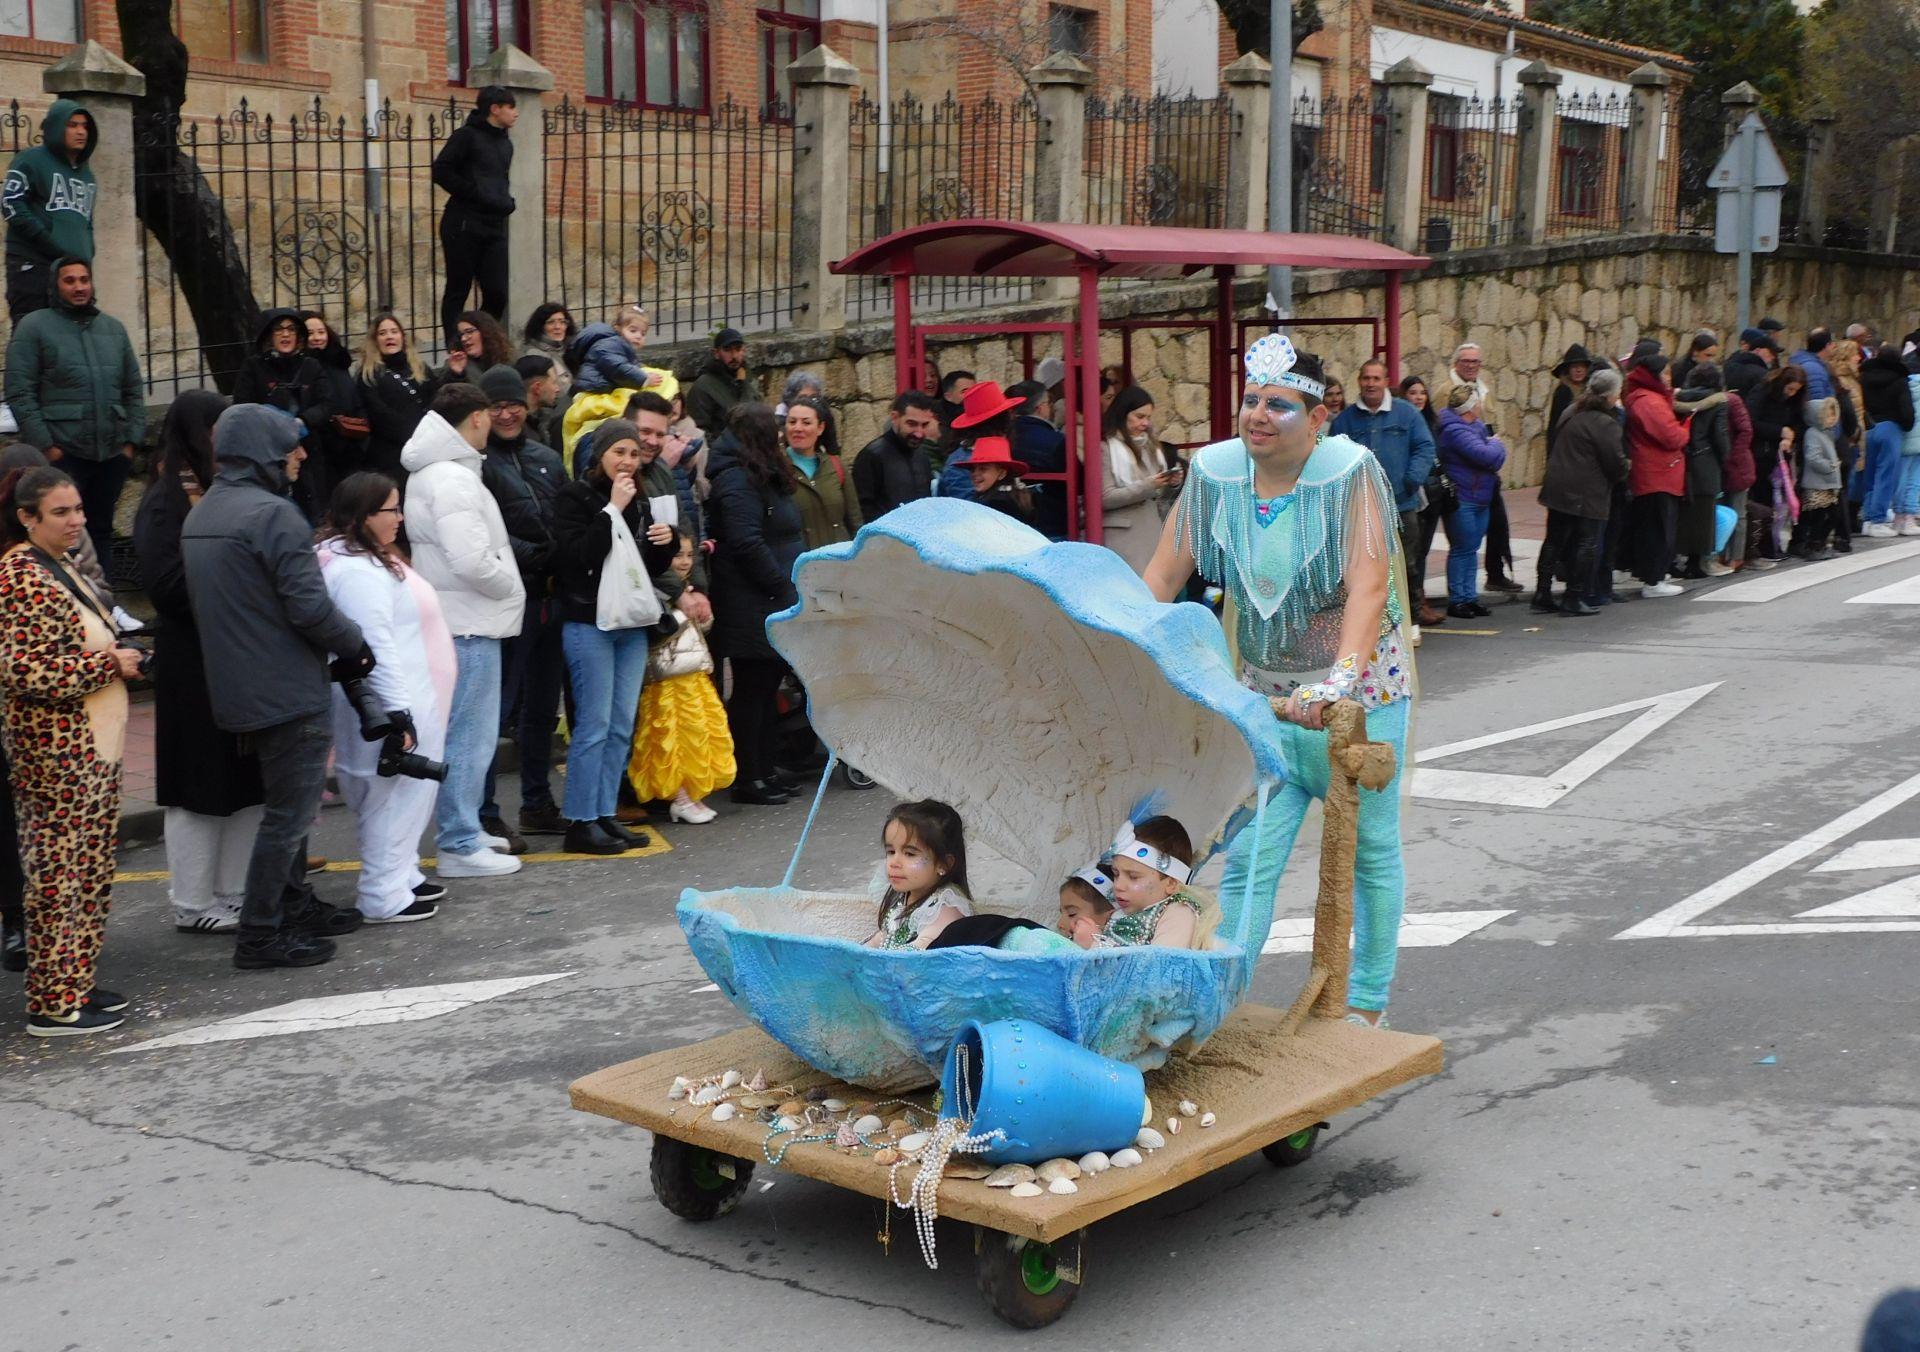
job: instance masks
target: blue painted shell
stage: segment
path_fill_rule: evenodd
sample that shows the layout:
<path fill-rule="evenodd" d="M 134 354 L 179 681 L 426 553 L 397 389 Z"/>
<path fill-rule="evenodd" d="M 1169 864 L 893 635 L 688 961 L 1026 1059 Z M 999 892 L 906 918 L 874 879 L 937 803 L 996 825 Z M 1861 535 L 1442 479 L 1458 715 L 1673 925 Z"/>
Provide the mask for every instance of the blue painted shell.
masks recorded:
<path fill-rule="evenodd" d="M 1266 702 L 1234 679 L 1219 622 L 1203 606 L 1160 604 L 1117 555 L 1099 546 L 1053 542 L 1008 517 L 970 503 L 934 498 L 902 507 L 863 529 L 853 542 L 807 553 L 795 566 L 799 604 L 768 621 L 770 639 L 807 685 L 811 723 L 828 747 L 901 796 L 945 799 L 962 814 L 970 846 L 984 840 L 1027 876 L 1016 895 L 975 896 L 978 907 L 1052 922 L 1061 880 L 1106 848 L 1120 822 L 1156 810 L 1181 820 L 1204 856 L 1221 847 L 1247 818 L 1250 799 L 1286 778 L 1277 722 Z M 965 1019 L 1029 1018 L 1097 1052 L 1151 1068 L 1176 1044 L 1204 1041 L 1244 995 L 1270 924 L 1273 897 L 1221 897 L 1224 922 L 1210 951 L 1138 948 L 1036 954 L 973 948 L 889 952 L 862 947 L 875 922 L 872 900 L 778 887 L 684 892 L 677 914 L 696 958 L 733 1003 L 812 1066 L 873 1090 L 896 1091 L 936 1079 L 951 1037 Z"/>

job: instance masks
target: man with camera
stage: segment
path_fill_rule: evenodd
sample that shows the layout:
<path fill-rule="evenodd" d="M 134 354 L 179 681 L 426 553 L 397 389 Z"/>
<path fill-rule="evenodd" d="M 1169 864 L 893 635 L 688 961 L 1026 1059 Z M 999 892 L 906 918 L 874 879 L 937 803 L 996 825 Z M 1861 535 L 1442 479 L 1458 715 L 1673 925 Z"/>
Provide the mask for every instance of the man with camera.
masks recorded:
<path fill-rule="evenodd" d="M 313 966 L 335 956 L 333 937 L 359 928 L 361 914 L 321 903 L 305 883 L 306 833 L 319 807 L 331 741 L 328 654 L 338 654 L 331 673 L 340 680 L 366 676 L 375 662 L 359 628 L 330 601 L 313 549 L 310 527 L 288 495 L 306 457 L 299 420 L 266 405 L 236 405 L 223 412 L 213 428 L 216 480 L 186 518 L 181 539 L 185 573 L 200 638 L 214 720 L 223 729 L 241 735 L 259 758 L 266 806 L 254 844 L 240 918 L 234 965 L 243 969 Z"/>

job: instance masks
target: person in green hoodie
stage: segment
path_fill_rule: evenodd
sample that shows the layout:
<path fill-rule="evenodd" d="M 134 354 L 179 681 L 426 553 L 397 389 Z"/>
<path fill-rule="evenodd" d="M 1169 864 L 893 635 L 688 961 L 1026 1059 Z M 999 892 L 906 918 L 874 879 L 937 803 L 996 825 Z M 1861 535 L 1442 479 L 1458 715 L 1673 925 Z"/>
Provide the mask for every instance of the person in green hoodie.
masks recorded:
<path fill-rule="evenodd" d="M 95 120 L 81 103 L 61 98 L 52 104 L 42 124 L 42 143 L 16 154 L 0 187 L 0 218 L 5 224 L 6 300 L 14 323 L 49 304 L 51 264 L 62 257 L 92 262 L 95 250 L 93 217 L 97 187 L 89 162 L 99 137 Z"/>

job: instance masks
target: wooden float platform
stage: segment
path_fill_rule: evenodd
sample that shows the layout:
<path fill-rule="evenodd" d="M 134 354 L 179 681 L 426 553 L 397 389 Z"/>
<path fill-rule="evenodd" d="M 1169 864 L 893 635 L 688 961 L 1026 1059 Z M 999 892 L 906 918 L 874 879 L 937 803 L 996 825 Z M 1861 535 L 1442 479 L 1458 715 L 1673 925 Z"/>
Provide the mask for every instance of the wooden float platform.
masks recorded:
<path fill-rule="evenodd" d="M 1138 1166 L 1081 1178 L 1076 1194 L 1019 1198 L 979 1182 L 948 1177 L 939 1188 L 939 1215 L 1038 1241 L 1052 1242 L 1416 1079 L 1441 1071 L 1443 1047 L 1436 1038 L 1309 1016 L 1289 1033 L 1285 1011 L 1242 1004 L 1204 1046 L 1145 1077 L 1158 1130 L 1183 1098 L 1216 1115 L 1216 1125 L 1202 1129 L 1196 1116 Z M 802 1093 L 815 1088 L 858 1105 L 876 1097 L 812 1069 L 764 1033 L 750 1027 L 587 1074 L 570 1086 L 571 1106 L 764 1166 L 768 1127 L 749 1114 L 715 1123 L 710 1109 L 667 1098 L 675 1076 L 700 1079 L 734 1068 L 746 1076 L 763 1069 L 769 1083 Z M 789 1172 L 877 1198 L 888 1198 L 890 1171 L 868 1155 L 820 1143 L 792 1145 L 779 1166 Z M 899 1189 L 904 1197 L 919 1166 L 901 1166 Z M 932 1088 L 909 1099 L 924 1106 L 931 1102 Z"/>

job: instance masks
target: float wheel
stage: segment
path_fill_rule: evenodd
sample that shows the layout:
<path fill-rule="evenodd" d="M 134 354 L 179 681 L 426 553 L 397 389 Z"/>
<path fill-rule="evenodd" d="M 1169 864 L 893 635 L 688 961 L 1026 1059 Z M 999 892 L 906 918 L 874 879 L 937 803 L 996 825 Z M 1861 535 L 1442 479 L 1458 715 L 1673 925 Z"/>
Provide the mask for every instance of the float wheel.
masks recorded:
<path fill-rule="evenodd" d="M 1085 1229 L 1050 1244 L 983 1228 L 975 1228 L 976 1282 L 990 1309 L 1004 1322 L 1018 1329 L 1037 1329 L 1051 1324 L 1062 1317 L 1072 1305 L 1084 1281 Z"/>
<path fill-rule="evenodd" d="M 1327 1124 L 1321 1123 L 1303 1129 L 1264 1147 L 1262 1153 L 1270 1163 L 1279 1168 L 1290 1168 L 1303 1163 L 1312 1156 L 1321 1130 Z"/>
<path fill-rule="evenodd" d="M 709 1221 L 731 1212 L 745 1192 L 753 1174 L 753 1162 L 656 1134 L 650 1162 L 650 1183 L 659 1202 L 674 1215 L 689 1221 Z"/>

